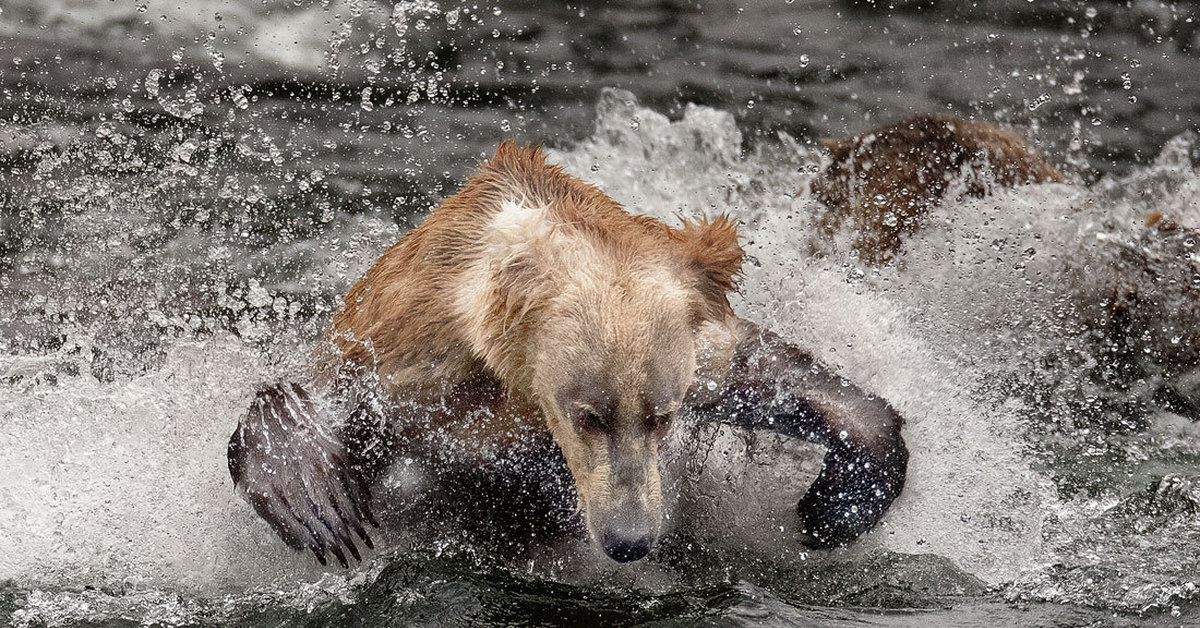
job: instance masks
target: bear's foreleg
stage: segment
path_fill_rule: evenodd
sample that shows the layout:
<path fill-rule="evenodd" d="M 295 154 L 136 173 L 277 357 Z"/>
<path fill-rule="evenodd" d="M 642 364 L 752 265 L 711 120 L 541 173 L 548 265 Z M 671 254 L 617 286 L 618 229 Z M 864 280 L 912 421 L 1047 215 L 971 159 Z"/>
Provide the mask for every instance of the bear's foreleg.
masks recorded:
<path fill-rule="evenodd" d="M 809 546 L 823 548 L 845 545 L 874 526 L 903 488 L 907 469 L 908 453 L 901 434 L 902 418 L 886 401 L 869 395 L 846 380 L 827 371 L 808 353 L 788 343 L 773 333 L 745 322 L 728 370 L 715 391 L 701 390 L 693 406 L 701 415 L 751 429 L 765 429 L 815 442 L 827 448 L 823 469 L 797 505 Z"/>
<path fill-rule="evenodd" d="M 370 508 L 370 493 L 358 465 L 353 464 L 342 438 L 307 391 L 297 383 L 282 383 L 261 388 L 230 439 L 228 447 L 228 465 L 235 487 L 289 546 L 296 550 L 310 549 L 322 565 L 326 564 L 326 555 L 333 555 L 344 568 L 348 563 L 346 552 L 356 560 L 362 560 L 353 535 L 356 535 L 368 549 L 374 546 L 363 524 L 377 525 Z"/>

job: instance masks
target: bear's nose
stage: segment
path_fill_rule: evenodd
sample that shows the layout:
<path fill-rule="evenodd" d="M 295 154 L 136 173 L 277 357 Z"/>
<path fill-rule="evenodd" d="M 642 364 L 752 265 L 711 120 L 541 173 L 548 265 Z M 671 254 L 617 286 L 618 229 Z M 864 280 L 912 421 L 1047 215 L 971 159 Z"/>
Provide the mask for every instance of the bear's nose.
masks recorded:
<path fill-rule="evenodd" d="M 644 533 L 629 533 L 608 531 L 603 534 L 602 545 L 607 555 L 616 562 L 623 563 L 639 560 L 648 554 L 655 539 L 654 534 Z"/>

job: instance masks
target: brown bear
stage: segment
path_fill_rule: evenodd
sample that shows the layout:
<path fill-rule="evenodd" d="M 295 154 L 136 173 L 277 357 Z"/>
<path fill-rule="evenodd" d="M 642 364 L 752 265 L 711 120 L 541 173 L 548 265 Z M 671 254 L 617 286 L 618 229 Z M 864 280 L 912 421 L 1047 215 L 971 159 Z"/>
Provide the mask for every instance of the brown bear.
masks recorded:
<path fill-rule="evenodd" d="M 1018 134 L 983 121 L 966 120 L 946 115 L 922 114 L 850 138 L 823 141 L 832 159 L 811 183 L 811 194 L 827 208 L 816 218 L 819 234 L 828 238 L 845 225 L 854 231 L 853 245 L 863 260 L 875 264 L 889 261 L 899 252 L 905 235 L 915 232 L 928 210 L 938 204 L 952 179 L 968 169 L 967 194 L 983 198 L 995 186 L 1013 187 L 1019 184 L 1063 181 L 1063 175 L 1029 148 Z"/>
<path fill-rule="evenodd" d="M 826 447 L 825 467 L 799 503 L 800 524 L 815 548 L 845 544 L 875 524 L 902 488 L 908 462 L 898 414 L 886 403 L 829 372 L 810 355 L 735 315 L 727 299 L 744 258 L 733 223 L 726 218 L 688 222 L 674 229 L 653 218 L 631 215 L 598 189 L 545 162 L 543 152 L 506 141 L 468 184 L 387 250 L 350 290 L 318 355 L 317 375 L 309 388 L 288 382 L 262 387 L 229 442 L 229 467 L 236 487 L 293 549 L 310 549 L 323 564 L 329 554 L 343 563 L 360 556 L 354 535 L 370 547 L 371 484 L 397 455 L 452 455 L 470 465 L 490 465 L 509 451 L 541 442 L 560 453 L 590 538 L 614 561 L 638 560 L 649 553 L 663 526 L 659 453 L 669 431 L 680 421 L 723 421 L 819 442 Z"/>

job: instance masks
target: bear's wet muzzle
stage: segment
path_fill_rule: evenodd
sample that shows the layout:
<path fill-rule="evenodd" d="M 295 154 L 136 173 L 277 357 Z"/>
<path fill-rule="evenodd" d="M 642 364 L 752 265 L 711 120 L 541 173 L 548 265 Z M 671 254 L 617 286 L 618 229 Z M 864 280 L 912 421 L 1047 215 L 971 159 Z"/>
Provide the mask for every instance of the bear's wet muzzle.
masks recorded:
<path fill-rule="evenodd" d="M 660 532 L 662 521 L 662 508 L 659 493 L 659 477 L 654 449 L 638 448 L 633 455 L 617 450 L 612 457 L 614 461 L 608 483 L 600 498 L 589 502 L 589 521 L 593 537 L 611 559 L 623 563 L 639 560 L 649 554 Z"/>
<path fill-rule="evenodd" d="M 610 530 L 603 533 L 601 539 L 601 544 L 606 554 L 613 560 L 620 563 L 632 562 L 645 557 L 650 551 L 656 538 L 655 533 L 638 531 Z"/>

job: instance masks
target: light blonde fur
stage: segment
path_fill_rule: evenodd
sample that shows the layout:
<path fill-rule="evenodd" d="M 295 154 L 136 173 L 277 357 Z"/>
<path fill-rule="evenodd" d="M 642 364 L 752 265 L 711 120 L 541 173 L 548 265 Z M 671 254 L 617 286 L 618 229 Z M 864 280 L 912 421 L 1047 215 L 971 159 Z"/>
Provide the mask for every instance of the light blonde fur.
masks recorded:
<path fill-rule="evenodd" d="M 703 326 L 728 323 L 733 317 L 727 299 L 743 259 L 734 226 L 727 218 L 688 223 L 675 230 L 653 218 L 631 215 L 599 190 L 548 164 L 542 151 L 506 141 L 460 192 L 449 198 L 420 225 L 391 246 L 351 289 L 328 334 L 330 349 L 321 355 L 322 372 L 333 378 L 347 364 L 375 370 L 388 396 L 423 398 L 473 378 L 494 378 L 501 392 L 471 400 L 498 416 L 484 425 L 470 425 L 461 411 L 447 412 L 440 423 L 465 438 L 504 444 L 530 433 L 549 433 L 561 448 L 575 479 L 581 505 L 590 513 L 605 510 L 619 479 L 611 478 L 608 446 L 573 423 L 564 390 L 584 375 L 612 389 L 616 450 L 639 457 L 642 497 L 658 506 L 657 448 L 665 433 L 654 432 L 650 443 L 635 422 L 648 413 L 673 413 L 695 378 L 697 333 Z M 640 477 L 626 465 L 620 477 Z"/>

